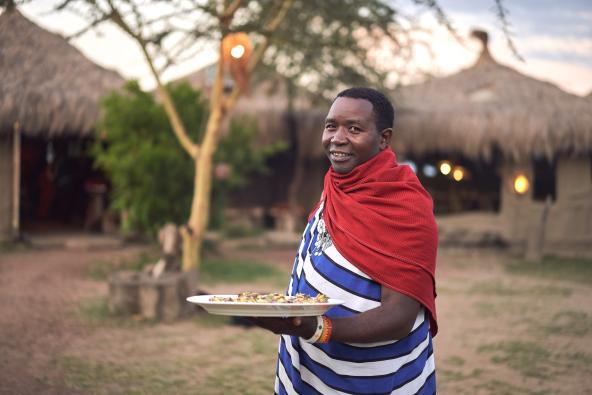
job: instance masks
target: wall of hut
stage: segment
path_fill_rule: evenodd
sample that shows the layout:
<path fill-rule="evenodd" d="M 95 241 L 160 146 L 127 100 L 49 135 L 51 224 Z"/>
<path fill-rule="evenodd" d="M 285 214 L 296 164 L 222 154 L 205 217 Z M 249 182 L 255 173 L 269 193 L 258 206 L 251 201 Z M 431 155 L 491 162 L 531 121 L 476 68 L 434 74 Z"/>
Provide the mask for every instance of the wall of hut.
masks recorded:
<path fill-rule="evenodd" d="M 535 200 L 533 188 L 526 194 L 522 196 L 516 194 L 513 189 L 513 180 L 518 172 L 523 173 L 530 180 L 534 180 L 534 169 L 531 162 L 513 163 L 507 163 L 502 168 L 503 183 L 501 195 L 501 216 L 505 225 L 505 237 L 516 251 L 525 251 L 530 243 L 543 232 L 543 254 L 579 257 L 592 257 L 592 197 L 592 158 L 588 156 L 559 156 L 555 162 L 555 195 L 547 209 L 546 220 L 544 214 L 546 202 L 542 200 Z"/>
<path fill-rule="evenodd" d="M 12 235 L 13 191 L 13 133 L 0 133 L 0 241 L 5 241 L 11 239 Z"/>

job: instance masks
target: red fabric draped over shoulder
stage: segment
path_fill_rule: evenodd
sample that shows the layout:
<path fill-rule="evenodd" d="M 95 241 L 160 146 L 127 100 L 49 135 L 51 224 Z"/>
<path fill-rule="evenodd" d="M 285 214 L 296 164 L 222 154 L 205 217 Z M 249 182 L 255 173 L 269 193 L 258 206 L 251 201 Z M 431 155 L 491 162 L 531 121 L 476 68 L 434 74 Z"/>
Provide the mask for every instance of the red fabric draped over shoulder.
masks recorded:
<path fill-rule="evenodd" d="M 340 174 L 330 169 L 325 176 L 323 198 L 325 202 L 323 216 L 327 228 L 338 251 L 353 264 L 381 284 L 415 299 L 429 310 L 433 337 L 437 332 L 435 301 L 435 270 L 437 250 L 437 227 L 433 213 L 433 202 L 410 167 L 398 165 L 393 150 L 387 148 L 368 161 L 356 167 L 350 173 Z"/>

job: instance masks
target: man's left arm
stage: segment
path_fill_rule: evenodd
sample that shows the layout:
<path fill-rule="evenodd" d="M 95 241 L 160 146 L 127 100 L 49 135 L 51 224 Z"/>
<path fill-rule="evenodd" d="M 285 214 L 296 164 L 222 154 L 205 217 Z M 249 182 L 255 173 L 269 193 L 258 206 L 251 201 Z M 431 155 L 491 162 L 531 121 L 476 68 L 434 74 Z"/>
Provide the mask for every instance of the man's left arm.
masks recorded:
<path fill-rule="evenodd" d="M 381 300 L 381 306 L 351 317 L 331 319 L 333 326 L 331 340 L 343 342 L 364 343 L 403 339 L 410 333 L 420 308 L 420 304 L 415 299 L 383 286 Z M 277 334 L 284 334 L 302 337 L 306 339 L 312 337 L 317 323 L 316 317 L 297 317 L 288 319 L 274 318 L 257 318 L 251 319 L 254 323 Z"/>

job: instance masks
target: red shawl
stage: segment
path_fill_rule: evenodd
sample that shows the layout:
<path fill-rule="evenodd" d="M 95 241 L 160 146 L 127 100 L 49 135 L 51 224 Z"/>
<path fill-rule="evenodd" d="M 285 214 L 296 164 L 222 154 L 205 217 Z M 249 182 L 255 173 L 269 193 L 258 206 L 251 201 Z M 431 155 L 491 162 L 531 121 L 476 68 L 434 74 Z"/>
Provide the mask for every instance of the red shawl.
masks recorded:
<path fill-rule="evenodd" d="M 433 213 L 432 199 L 409 166 L 399 166 L 393 151 L 389 148 L 382 151 L 374 157 L 346 174 L 336 173 L 331 167 L 325 176 L 323 197 L 325 201 L 323 217 L 336 248 L 350 262 L 381 284 L 417 300 L 430 312 L 432 336 L 437 333 L 435 302 L 435 270 L 437 247 L 437 227 Z"/>

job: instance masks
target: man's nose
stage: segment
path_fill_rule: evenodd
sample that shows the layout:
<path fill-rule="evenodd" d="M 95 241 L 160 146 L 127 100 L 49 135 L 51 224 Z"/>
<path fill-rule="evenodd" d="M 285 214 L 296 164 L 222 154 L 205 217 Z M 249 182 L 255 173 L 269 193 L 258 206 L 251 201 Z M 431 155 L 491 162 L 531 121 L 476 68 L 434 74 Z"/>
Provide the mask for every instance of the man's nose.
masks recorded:
<path fill-rule="evenodd" d="M 338 127 L 336 131 L 331 140 L 331 142 L 338 144 L 343 144 L 347 142 L 347 131 L 345 127 Z"/>

